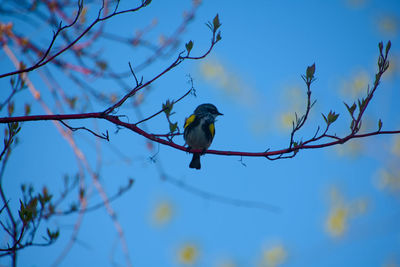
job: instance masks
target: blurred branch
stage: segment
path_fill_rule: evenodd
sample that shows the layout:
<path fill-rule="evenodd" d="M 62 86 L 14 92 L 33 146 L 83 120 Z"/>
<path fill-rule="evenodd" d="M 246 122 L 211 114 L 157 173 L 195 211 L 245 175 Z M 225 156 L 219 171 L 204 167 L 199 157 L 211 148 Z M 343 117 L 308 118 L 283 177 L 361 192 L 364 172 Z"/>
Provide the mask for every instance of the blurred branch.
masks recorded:
<path fill-rule="evenodd" d="M 89 212 L 97 210 L 104 207 L 104 202 L 99 202 L 101 203 L 94 204 L 89 207 L 87 207 L 80 209 L 79 210 L 73 207 L 67 210 L 63 211 L 56 211 L 50 215 L 64 216 L 67 215 L 74 213 Z M 134 182 L 134 180 L 133 179 L 129 179 L 128 184 L 122 187 L 113 195 L 109 196 L 108 200 L 109 202 L 110 203 L 116 200 L 122 196 L 124 194 L 129 191 L 129 190 L 132 186 Z"/>
<path fill-rule="evenodd" d="M 210 201 L 216 202 L 228 205 L 247 208 L 251 208 L 264 210 L 275 213 L 280 213 L 280 208 L 276 206 L 267 203 L 256 201 L 244 200 L 235 198 L 227 197 L 209 192 L 190 185 L 180 180 L 174 178 L 170 176 L 162 175 L 162 179 L 167 182 L 189 193 Z"/>
<path fill-rule="evenodd" d="M 47 235 L 46 239 L 47 243 L 35 243 L 34 241 L 38 227 L 45 214 L 47 219 L 54 214 L 54 205 L 50 202 L 51 197 L 45 189 L 43 195 L 32 196 L 33 189 L 28 194 L 24 196 L 24 202 L 20 201 L 21 207 L 19 213 L 22 227 L 19 231 L 20 235 L 18 237 L 18 222 L 9 232 L 13 233 L 12 240 L 14 240 L 14 244 L 4 249 L 6 252 L 3 256 L 11 254 L 14 257 L 12 261 L 15 266 L 16 258 L 16 251 L 23 248 L 35 245 L 42 246 L 51 244 L 59 237 L 59 231 L 51 231 L 47 228 Z M 55 125 L 61 134 L 72 148 L 80 164 L 82 164 L 91 177 L 94 185 L 103 200 L 103 207 L 106 207 L 108 213 L 114 223 L 116 229 L 120 239 L 126 259 L 127 266 L 131 266 L 131 261 L 129 257 L 126 242 L 123 231 L 116 217 L 116 215 L 109 203 L 108 197 L 98 179 L 98 175 L 93 172 L 83 152 L 77 145 L 71 134 L 64 131 L 57 120 L 53 120 Z M 35 99 L 40 103 L 48 115 L 44 116 L 53 116 L 52 111 L 41 98 L 40 94 L 35 88 L 33 84 L 27 76 L 23 74 L 23 80 L 27 85 Z M 83 179 L 80 179 L 79 198 L 81 206 L 81 210 L 85 210 L 87 203 Z M 82 219 L 85 212 L 81 212 L 76 224 L 76 228 L 73 235 L 77 234 Z M 10 49 L 7 54 L 11 58 L 16 65 L 18 61 Z M 22 241 L 24 235 L 25 229 L 29 229 L 30 233 L 23 243 Z M 70 248 L 77 239 L 72 239 L 68 245 Z M 60 257 L 69 252 L 68 246 Z M 19 125 L 15 121 L 13 125 Z M 40 209 L 37 208 L 40 201 Z"/>
<path fill-rule="evenodd" d="M 35 69 L 39 68 L 52 61 L 57 57 L 69 49 L 74 45 L 94 27 L 97 23 L 105 21 L 115 16 L 126 13 L 131 12 L 135 12 L 148 5 L 152 1 L 143 1 L 138 7 L 121 11 L 117 11 L 118 5 L 112 14 L 101 17 L 101 13 L 104 7 L 104 6 L 100 9 L 97 18 L 77 37 L 62 49 L 50 56 L 49 55 L 56 40 L 60 33 L 67 29 L 71 27 L 76 23 L 82 12 L 83 4 L 83 0 L 78 0 L 78 9 L 75 18 L 70 24 L 63 26 L 61 22 L 56 32 L 54 32 L 52 39 L 47 49 L 41 58 L 37 62 L 37 63 L 30 67 L 22 68 L 16 71 L 0 74 L 0 78 L 1 78 L 17 74 L 29 72 Z"/>

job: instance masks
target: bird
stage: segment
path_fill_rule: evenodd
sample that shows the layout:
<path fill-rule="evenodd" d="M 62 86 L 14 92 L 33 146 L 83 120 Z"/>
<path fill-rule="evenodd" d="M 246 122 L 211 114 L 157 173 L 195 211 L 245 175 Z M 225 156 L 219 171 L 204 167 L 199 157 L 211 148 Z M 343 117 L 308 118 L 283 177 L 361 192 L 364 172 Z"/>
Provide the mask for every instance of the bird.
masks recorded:
<path fill-rule="evenodd" d="M 193 114 L 188 117 L 185 121 L 184 128 L 184 138 L 188 147 L 188 151 L 192 150 L 202 150 L 203 152 L 210 147 L 211 144 L 215 135 L 215 125 L 214 125 L 216 117 L 222 115 L 214 105 L 209 103 L 199 105 L 194 111 Z M 190 168 L 193 168 L 198 170 L 201 169 L 200 156 L 203 153 L 193 153 L 192 159 L 189 165 Z"/>

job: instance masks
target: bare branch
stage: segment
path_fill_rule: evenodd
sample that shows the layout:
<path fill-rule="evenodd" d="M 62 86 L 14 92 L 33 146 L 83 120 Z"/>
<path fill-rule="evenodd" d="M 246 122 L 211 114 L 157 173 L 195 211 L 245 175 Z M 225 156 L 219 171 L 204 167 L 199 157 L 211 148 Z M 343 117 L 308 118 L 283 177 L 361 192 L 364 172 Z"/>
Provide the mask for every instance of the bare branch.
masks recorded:
<path fill-rule="evenodd" d="M 85 127 L 72 127 L 67 124 L 62 120 L 60 120 L 60 124 L 61 123 L 65 126 L 72 131 L 85 130 L 89 132 L 97 137 L 98 137 L 105 140 L 109 141 L 109 135 L 107 130 L 105 135 L 103 132 L 102 135 L 100 135 L 89 129 Z"/>

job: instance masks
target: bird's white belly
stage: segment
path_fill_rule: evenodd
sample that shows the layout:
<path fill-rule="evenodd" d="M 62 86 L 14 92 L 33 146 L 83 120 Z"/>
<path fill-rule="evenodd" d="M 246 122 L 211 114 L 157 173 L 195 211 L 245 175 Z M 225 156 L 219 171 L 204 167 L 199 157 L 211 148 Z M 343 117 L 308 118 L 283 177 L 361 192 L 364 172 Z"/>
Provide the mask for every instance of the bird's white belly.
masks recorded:
<path fill-rule="evenodd" d="M 211 142 L 211 140 L 207 140 L 207 138 L 203 130 L 200 126 L 193 128 L 188 134 L 187 133 L 186 140 L 187 144 L 193 149 L 206 149 L 210 146 Z M 199 124 L 202 125 L 202 122 Z"/>

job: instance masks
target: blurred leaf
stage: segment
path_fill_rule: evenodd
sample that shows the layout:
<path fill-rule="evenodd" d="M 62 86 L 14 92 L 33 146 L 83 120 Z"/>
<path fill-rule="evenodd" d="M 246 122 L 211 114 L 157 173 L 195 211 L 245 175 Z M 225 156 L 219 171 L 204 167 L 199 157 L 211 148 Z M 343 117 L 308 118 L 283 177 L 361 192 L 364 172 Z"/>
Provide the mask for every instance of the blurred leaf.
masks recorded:
<path fill-rule="evenodd" d="M 19 212 L 19 216 L 22 222 L 25 224 L 27 223 L 28 219 L 26 215 L 26 213 L 25 206 L 21 200 L 20 201 L 20 208 L 18 214 Z"/>
<path fill-rule="evenodd" d="M 102 71 L 106 70 L 108 66 L 106 61 L 96 61 L 97 68 L 98 66 Z"/>
<path fill-rule="evenodd" d="M 59 236 L 59 230 L 53 232 L 49 230 L 51 229 L 47 228 L 46 232 L 47 232 L 48 239 L 51 241 L 55 241 Z"/>
<path fill-rule="evenodd" d="M 26 69 L 26 66 L 24 62 L 23 64 L 22 60 L 19 64 L 19 68 L 20 70 L 25 69 Z"/>
<path fill-rule="evenodd" d="M 84 188 L 80 188 L 79 193 L 79 197 L 81 200 L 84 199 L 85 195 L 85 189 Z"/>
<path fill-rule="evenodd" d="M 31 215 L 31 218 L 34 219 L 36 218 L 37 214 L 37 209 L 38 199 L 39 198 L 35 197 L 31 199 L 28 204 L 25 208 L 28 210 Z"/>
<path fill-rule="evenodd" d="M 114 93 L 110 95 L 110 99 L 111 103 L 116 103 L 118 99 L 117 95 Z"/>
<path fill-rule="evenodd" d="M 70 205 L 70 209 L 71 211 L 75 211 L 78 210 L 78 205 L 75 203 L 71 203 Z"/>
<path fill-rule="evenodd" d="M 27 204 L 29 205 L 24 205 L 24 204 L 20 199 L 20 203 L 19 216 L 21 220 L 25 225 L 29 223 L 36 215 L 36 210 L 37 198 L 36 201 L 32 200 Z"/>
<path fill-rule="evenodd" d="M 81 13 L 79 17 L 79 23 L 84 24 L 86 22 L 87 14 L 88 9 L 85 7 L 83 7 Z"/>
<path fill-rule="evenodd" d="M 12 116 L 12 115 L 14 112 L 15 106 L 13 101 L 10 101 L 8 104 L 7 108 L 8 112 L 8 116 Z"/>
<path fill-rule="evenodd" d="M 74 97 L 67 97 L 66 100 L 71 109 L 75 109 L 77 100 L 78 99 L 75 95 Z"/>
<path fill-rule="evenodd" d="M 42 190 L 42 194 L 38 194 L 40 195 L 38 197 L 40 202 L 42 206 L 42 208 L 46 204 L 51 201 L 52 197 L 52 195 L 48 193 L 47 187 L 45 185 Z"/>
<path fill-rule="evenodd" d="M 31 112 L 31 105 L 26 103 L 24 107 L 25 116 L 29 115 Z"/>

